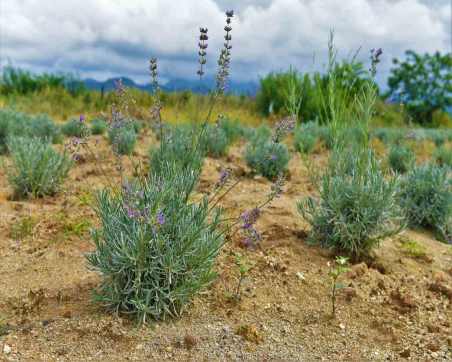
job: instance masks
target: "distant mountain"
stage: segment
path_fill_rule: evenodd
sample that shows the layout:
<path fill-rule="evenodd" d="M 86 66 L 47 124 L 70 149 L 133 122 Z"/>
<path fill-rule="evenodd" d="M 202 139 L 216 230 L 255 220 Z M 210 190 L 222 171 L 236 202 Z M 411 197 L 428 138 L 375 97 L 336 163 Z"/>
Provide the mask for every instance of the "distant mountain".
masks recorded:
<path fill-rule="evenodd" d="M 160 87 L 165 91 L 171 92 L 188 90 L 197 93 L 205 94 L 215 87 L 215 78 L 204 78 L 201 84 L 199 80 L 177 79 L 171 79 Z M 152 88 L 151 84 L 141 84 L 135 83 L 132 79 L 125 77 L 112 78 L 105 81 L 98 81 L 94 79 L 85 79 L 84 83 L 88 89 L 110 91 L 115 88 L 115 83 L 118 79 L 122 79 L 123 84 L 127 87 L 140 89 L 144 91 L 151 92 Z M 258 82 L 246 82 L 228 81 L 228 93 L 250 95 L 248 96 L 253 96 L 257 93 L 258 87 Z"/>

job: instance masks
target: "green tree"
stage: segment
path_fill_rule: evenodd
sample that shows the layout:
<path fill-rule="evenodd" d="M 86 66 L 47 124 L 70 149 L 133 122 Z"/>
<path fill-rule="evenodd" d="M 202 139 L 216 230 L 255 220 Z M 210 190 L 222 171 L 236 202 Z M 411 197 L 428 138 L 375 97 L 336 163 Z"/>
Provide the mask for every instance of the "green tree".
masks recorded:
<path fill-rule="evenodd" d="M 406 61 L 401 61 L 397 59 L 393 59 L 394 67 L 388 80 L 389 90 L 386 95 L 390 99 L 404 104 L 409 114 L 415 121 L 424 125 L 428 125 L 432 123 L 433 116 L 434 112 L 439 110 L 445 111 L 452 106 L 452 53 L 441 55 L 439 51 L 432 55 L 428 54 L 420 55 L 413 51 L 409 50 L 406 53 Z"/>

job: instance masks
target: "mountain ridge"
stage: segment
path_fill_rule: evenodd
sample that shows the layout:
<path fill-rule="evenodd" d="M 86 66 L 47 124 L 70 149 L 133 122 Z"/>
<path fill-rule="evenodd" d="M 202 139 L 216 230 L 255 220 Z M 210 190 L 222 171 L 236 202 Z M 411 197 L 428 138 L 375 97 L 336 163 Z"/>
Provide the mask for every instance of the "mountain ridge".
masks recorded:
<path fill-rule="evenodd" d="M 203 79 L 201 84 L 199 80 L 194 80 L 178 78 L 170 79 L 170 80 L 161 86 L 161 89 L 168 92 L 191 91 L 197 93 L 205 94 L 215 88 L 215 78 L 209 78 Z M 148 92 L 152 92 L 152 86 L 150 83 L 146 84 L 140 84 L 127 77 L 114 77 L 104 81 L 100 81 L 90 78 L 84 79 L 83 82 L 88 89 L 110 91 L 115 88 L 115 82 L 121 79 L 123 83 L 126 87 L 135 88 Z M 233 93 L 231 94 L 254 96 L 257 92 L 259 86 L 257 82 L 245 82 L 229 81 L 227 93 Z"/>

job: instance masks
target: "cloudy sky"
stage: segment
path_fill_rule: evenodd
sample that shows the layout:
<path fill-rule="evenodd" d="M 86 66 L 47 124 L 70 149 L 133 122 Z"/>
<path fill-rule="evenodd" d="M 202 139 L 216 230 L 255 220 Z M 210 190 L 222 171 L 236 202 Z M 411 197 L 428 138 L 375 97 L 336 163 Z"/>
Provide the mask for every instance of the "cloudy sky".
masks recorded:
<path fill-rule="evenodd" d="M 214 73 L 218 51 L 223 41 L 224 9 L 235 9 L 236 15 L 233 20 L 232 41 L 232 77 L 236 80 L 257 80 L 260 75 L 272 70 L 287 69 L 290 64 L 305 72 L 321 68 L 326 60 L 328 34 L 331 28 L 335 33 L 335 44 L 339 50 L 339 57 L 346 57 L 361 47 L 360 57 L 367 62 L 370 48 L 383 47 L 384 57 L 380 70 L 380 81 L 386 76 L 393 57 L 401 57 L 407 48 L 422 52 L 451 52 L 451 0 L 170 0 L 0 0 L 0 60 L 2 65 L 9 63 L 37 72 L 48 71 L 76 72 L 83 77 L 91 77 L 102 80 L 114 76 L 128 76 L 139 82 L 147 82 L 147 61 L 152 55 L 159 58 L 162 77 L 194 77 L 196 70 L 196 48 L 199 25 L 209 28 L 208 71 Z"/>

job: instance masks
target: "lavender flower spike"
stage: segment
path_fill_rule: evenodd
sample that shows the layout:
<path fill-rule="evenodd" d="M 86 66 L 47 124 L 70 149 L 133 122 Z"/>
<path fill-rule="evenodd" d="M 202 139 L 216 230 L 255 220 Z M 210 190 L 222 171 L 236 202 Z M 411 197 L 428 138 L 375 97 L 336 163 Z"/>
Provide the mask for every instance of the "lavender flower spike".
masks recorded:
<path fill-rule="evenodd" d="M 164 214 L 160 209 L 157 213 L 156 219 L 158 224 L 161 226 L 165 224 L 165 216 Z"/>

